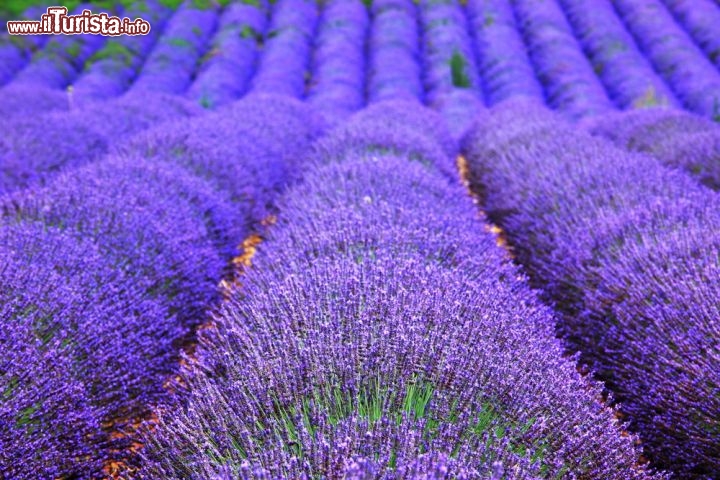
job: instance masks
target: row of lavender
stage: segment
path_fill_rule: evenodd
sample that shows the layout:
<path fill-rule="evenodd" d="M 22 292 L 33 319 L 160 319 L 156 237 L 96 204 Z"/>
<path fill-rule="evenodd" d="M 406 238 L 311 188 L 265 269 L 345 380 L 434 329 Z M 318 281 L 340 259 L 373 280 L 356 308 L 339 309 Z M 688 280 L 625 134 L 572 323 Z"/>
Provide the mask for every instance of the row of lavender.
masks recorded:
<path fill-rule="evenodd" d="M 166 394 L 163 384 L 178 366 L 178 350 L 218 297 L 217 287 L 241 241 L 268 211 L 270 201 L 294 169 L 293 162 L 320 127 L 302 104 L 287 100 L 253 96 L 216 114 L 161 127 L 135 138 L 123 151 L 79 169 L 55 176 L 46 186 L 28 189 L 3 199 L 0 232 L 2 236 L 2 337 L 4 355 L 0 362 L 3 395 L 0 404 L 0 474 L 5 478 L 95 478 L 114 461 L 125 461 L 131 439 L 121 433 L 149 414 L 149 409 Z"/>
<path fill-rule="evenodd" d="M 13 478 L 97 478 L 126 471 L 137 461 L 132 430 L 168 392 L 165 383 L 179 366 L 178 355 L 219 295 L 217 285 L 229 275 L 229 264 L 243 238 L 271 212 L 273 195 L 296 173 L 295 165 L 309 140 L 321 131 L 323 123 L 298 102 L 256 94 L 215 114 L 197 116 L 200 110 L 177 96 L 139 90 L 116 100 L 11 123 L 17 134 L 6 138 L 3 176 L 5 191 L 17 191 L 2 200 L 2 247 L 3 320 L 3 342 L 12 353 L 4 358 L 0 367 L 3 398 L 0 404 L 0 476 Z M 234 74 L 227 78 L 234 64 L 221 56 L 207 60 L 205 73 L 194 79 L 218 104 L 231 100 L 242 87 Z M 237 5 L 224 9 L 216 42 L 235 41 L 237 21 L 259 20 L 255 6 Z M 152 72 L 163 92 L 172 92 L 188 72 L 187 64 L 175 63 Z M 282 44 L 275 59 L 265 58 L 259 70 L 280 72 L 276 80 L 285 84 L 304 77 L 301 71 L 282 71 Z M 291 12 L 290 4 L 276 9 L 274 22 Z M 248 53 L 256 47 L 255 33 L 251 43 L 244 42 Z M 156 124 L 162 124 L 138 136 L 138 132 Z"/>
<path fill-rule="evenodd" d="M 512 103 L 482 116 L 465 143 L 473 183 L 489 214 L 505 231 L 519 261 L 562 314 L 558 328 L 568 343 L 597 372 L 642 440 L 646 453 L 659 466 L 676 472 L 684 478 L 712 478 L 720 469 L 719 378 L 720 360 L 717 299 L 720 295 L 717 232 L 718 195 L 698 182 L 717 188 L 720 153 L 720 129 L 708 120 L 674 111 L 643 111 L 599 118 L 587 126 L 595 133 L 608 136 L 625 148 L 650 153 L 655 156 L 629 154 L 574 128 L 535 103 Z"/>
<path fill-rule="evenodd" d="M 280 214 L 241 283 L 215 316 L 213 326 L 202 331 L 199 346 L 179 385 L 188 404 L 168 404 L 156 429 L 147 433 L 145 476 L 151 478 L 557 478 L 569 475 L 580 478 L 653 478 L 639 464 L 632 437 L 622 434 L 612 412 L 599 401 L 600 388 L 577 373 L 572 359 L 563 358 L 561 345 L 554 337 L 554 317 L 537 299 L 475 211 L 458 181 L 441 173 L 452 158 L 442 120 L 413 102 L 382 102 L 354 116 L 315 144 L 299 182 L 291 187 L 278 202 Z M 376 139 L 399 124 L 414 134 L 436 144 L 429 155 L 408 141 L 387 139 L 378 147 Z"/>
<path fill-rule="evenodd" d="M 155 27 L 149 37 L 125 37 L 109 40 L 96 36 L 58 37 L 43 44 L 45 37 L 3 37 L 0 49 L 4 67 L 0 75 L 0 84 L 10 81 L 5 95 L 18 97 L 2 110 L 37 111 L 67 105 L 60 90 L 71 85 L 76 103 L 118 95 L 126 90 L 183 93 L 210 109 L 243 95 L 252 83 L 293 96 L 312 95 L 312 86 L 332 79 L 346 84 L 324 101 L 332 111 L 331 100 L 343 105 L 342 117 L 365 102 L 396 98 L 425 98 L 460 118 L 464 99 L 476 97 L 490 106 L 511 96 L 534 96 L 575 118 L 602 113 L 611 109 L 653 105 L 681 106 L 706 116 L 720 115 L 720 33 L 711 27 L 720 17 L 720 9 L 709 0 L 691 8 L 685 0 L 624 0 L 613 6 L 605 2 L 558 0 L 539 2 L 532 0 L 470 0 L 464 8 L 455 2 L 376 0 L 367 8 L 363 1 L 327 2 L 321 7 L 311 0 L 278 1 L 272 23 L 267 26 L 266 2 L 234 2 L 223 8 L 212 2 L 187 1 L 173 14 L 154 0 L 141 0 L 123 14 L 149 18 Z M 265 43 L 262 54 L 279 67 L 302 71 L 305 77 L 288 84 L 273 80 L 274 71 L 254 71 L 258 46 Z M 450 76 L 459 93 L 438 95 L 440 78 Z M 21 91 L 24 84 L 55 89 L 40 96 Z M 375 68 L 389 71 L 379 85 L 369 74 Z M 326 64 L 332 55 L 334 63 L 319 69 L 310 67 L 310 57 Z M 391 74 L 395 68 L 408 74 Z"/>

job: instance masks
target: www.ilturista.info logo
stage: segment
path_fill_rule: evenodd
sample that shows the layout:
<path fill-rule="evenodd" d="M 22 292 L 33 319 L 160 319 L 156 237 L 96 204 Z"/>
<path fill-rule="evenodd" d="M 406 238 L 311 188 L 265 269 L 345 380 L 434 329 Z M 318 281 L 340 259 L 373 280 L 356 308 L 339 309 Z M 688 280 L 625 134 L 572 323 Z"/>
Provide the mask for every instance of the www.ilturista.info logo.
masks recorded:
<path fill-rule="evenodd" d="M 122 18 L 102 13 L 94 14 L 89 10 L 84 10 L 80 15 L 69 15 L 66 6 L 47 7 L 47 13 L 42 15 L 40 21 L 8 21 L 7 26 L 9 35 L 65 34 L 69 35 L 76 34 L 93 34 L 109 36 L 132 35 L 145 35 L 150 32 L 151 26 L 149 22 L 140 18 L 132 20 L 128 18 Z"/>

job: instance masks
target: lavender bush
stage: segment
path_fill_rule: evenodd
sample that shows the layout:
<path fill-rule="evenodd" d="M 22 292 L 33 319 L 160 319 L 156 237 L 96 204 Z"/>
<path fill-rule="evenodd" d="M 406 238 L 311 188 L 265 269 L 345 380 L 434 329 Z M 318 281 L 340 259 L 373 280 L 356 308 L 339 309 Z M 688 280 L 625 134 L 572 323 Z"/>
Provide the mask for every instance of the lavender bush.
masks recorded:
<path fill-rule="evenodd" d="M 204 330 L 196 360 L 185 373 L 189 402 L 183 409 L 173 405 L 163 413 L 158 429 L 148 437 L 146 476 L 168 478 L 310 478 L 314 477 L 395 478 L 423 473 L 441 478 L 502 478 L 507 474 L 522 478 L 553 478 L 565 475 L 600 478 L 649 478 L 638 464 L 631 437 L 622 437 L 611 411 L 598 402 L 599 388 L 579 375 L 553 335 L 553 317 L 532 293 L 473 210 L 461 187 L 444 179 L 434 167 L 391 154 L 350 154 L 336 162 L 313 161 L 302 180 L 281 197 L 279 223 L 272 229 L 243 285 L 216 314 L 214 327 Z"/>
<path fill-rule="evenodd" d="M 217 25 L 219 7 L 213 2 L 186 0 L 178 8 L 167 24 L 162 35 L 144 63 L 138 76 L 132 85 L 131 91 L 145 91 L 178 94 L 184 93 L 190 84 L 198 62 L 205 52 L 209 40 Z"/>
<path fill-rule="evenodd" d="M 716 28 L 720 21 L 720 12 L 715 4 L 710 0 L 693 0 L 692 2 L 685 0 L 663 0 L 663 1 L 675 18 L 684 28 L 692 38 L 702 49 L 706 54 L 708 58 L 716 67 L 720 67 L 720 34 Z"/>
<path fill-rule="evenodd" d="M 64 88 L 71 84 L 83 67 L 86 61 L 99 49 L 105 44 L 107 37 L 99 35 L 82 34 L 78 35 L 61 35 L 54 36 L 46 41 L 42 49 L 34 53 L 30 61 L 23 69 L 19 71 L 13 79 L 12 84 L 20 83 L 24 85 L 60 89 Z M 73 14 L 80 14 L 85 9 L 92 9 L 92 5 L 82 4 L 73 10 Z M 95 14 L 103 10 L 95 9 Z"/>
<path fill-rule="evenodd" d="M 512 97 L 525 96 L 543 100 L 543 91 L 535 75 L 526 49 L 516 23 L 512 8 L 507 0 L 468 0 L 466 8 L 474 38 L 480 72 L 487 104 L 492 105 Z"/>
<path fill-rule="evenodd" d="M 365 42 L 369 26 L 369 11 L 361 1 L 332 0 L 325 2 L 313 52 L 313 72 L 308 94 L 308 102 L 334 122 L 341 121 L 365 105 L 364 79 L 365 73 Z"/>
<path fill-rule="evenodd" d="M 168 95 L 148 93 L 138 93 L 105 103 L 97 103 L 69 112 L 55 112 L 35 118 L 12 120 L 6 124 L 9 134 L 0 138 L 0 194 L 41 183 L 61 170 L 80 166 L 98 159 L 107 152 L 111 145 L 126 141 L 131 135 L 151 126 L 173 119 L 186 118 L 197 114 L 202 111 L 182 99 Z"/>
<path fill-rule="evenodd" d="M 587 125 L 591 133 L 602 135 L 615 141 L 618 146 L 629 150 L 648 153 L 661 161 L 665 165 L 682 169 L 697 177 L 700 182 L 714 189 L 720 189 L 720 126 L 703 117 L 680 111 L 670 110 L 658 110 L 656 111 L 638 111 L 612 115 L 598 118 L 591 124 Z"/>
<path fill-rule="evenodd" d="M 641 48 L 652 63 L 654 68 L 663 76 L 685 107 L 694 112 L 708 116 L 717 113 L 720 100 L 720 74 L 688 36 L 675 22 L 665 6 L 657 0 L 618 0 L 614 4 L 618 13 Z"/>
<path fill-rule="evenodd" d="M 610 2 L 600 2 L 589 0 L 559 0 L 567 17 L 590 60 L 593 70 L 599 76 L 613 101 L 622 108 L 661 105 L 677 106 L 678 102 L 673 94 L 641 53 L 632 37 L 627 31 L 618 17 Z"/>
<path fill-rule="evenodd" d="M 423 41 L 424 79 L 427 102 L 442 114 L 456 139 L 461 138 L 468 127 L 477 110 L 482 107 L 481 88 L 471 39 L 468 33 L 468 27 L 464 12 L 459 5 L 425 0 L 420 3 L 421 20 L 423 27 Z"/>
<path fill-rule="evenodd" d="M 227 6 L 220 17 L 218 30 L 213 39 L 209 50 L 201 60 L 193 82 L 187 95 L 206 108 L 214 108 L 228 103 L 240 97 L 246 92 L 255 69 L 259 49 L 265 29 L 268 6 L 263 2 L 257 2 L 257 5 L 245 3 L 234 3 Z"/>
<path fill-rule="evenodd" d="M 247 222 L 259 221 L 272 212 L 270 199 L 297 174 L 297 170 L 310 141 L 322 132 L 324 124 L 309 107 L 294 99 L 258 94 L 252 94 L 242 100 L 193 120 L 167 124 L 139 135 L 126 145 L 118 149 L 125 155 L 138 156 L 181 165 L 227 193 L 233 201 L 237 203 Z"/>
<path fill-rule="evenodd" d="M 372 21 L 369 42 L 367 47 L 369 59 L 367 78 L 367 95 L 370 103 L 386 100 L 423 100 L 423 90 L 421 76 L 419 42 L 420 34 L 419 30 L 416 5 L 410 0 L 373 0 L 371 7 Z"/>
<path fill-rule="evenodd" d="M 160 36 L 171 10 L 161 4 L 159 0 L 143 0 L 129 5 L 128 9 L 123 12 L 123 16 L 127 18 L 142 18 L 151 23 L 151 30 L 147 35 L 125 36 L 110 39 L 85 62 L 82 72 L 72 85 L 72 92 L 73 100 L 76 104 L 81 105 L 91 101 L 104 100 L 120 95 L 127 90 L 134 79 L 150 51 Z"/>
<path fill-rule="evenodd" d="M 513 0 L 514 11 L 538 77 L 544 88 L 548 104 L 575 118 L 600 113 L 614 108 L 603 87 L 574 37 L 565 17 L 556 0 Z"/>
<path fill-rule="evenodd" d="M 482 195 L 486 212 L 505 230 L 519 262 L 527 268 L 534 281 L 563 314 L 558 327 L 572 349 L 581 351 L 582 359 L 594 368 L 618 401 L 633 430 L 639 433 L 648 456 L 660 466 L 672 469 L 685 478 L 706 478 L 718 470 L 718 412 L 717 323 L 713 299 L 719 294 L 716 278 L 718 247 L 714 237 L 718 205 L 717 194 L 700 186 L 684 173 L 665 168 L 648 156 L 632 155 L 570 127 L 551 113 L 527 104 L 513 104 L 480 118 L 474 132 L 467 137 L 466 149 L 475 190 Z"/>
<path fill-rule="evenodd" d="M 275 5 L 269 30 L 265 36 L 265 41 L 258 69 L 252 84 L 255 92 L 261 93 L 280 94 L 298 98 L 304 97 L 309 74 L 312 39 L 318 19 L 318 6 L 313 0 L 282 0 Z"/>
<path fill-rule="evenodd" d="M 10 81 L 15 74 L 27 64 L 33 53 L 43 46 L 47 40 L 47 36 L 43 35 L 34 35 L 12 36 L 5 32 L 0 33 L 0 87 Z M 19 19 L 35 20 L 47 11 L 40 7 L 30 7 Z"/>

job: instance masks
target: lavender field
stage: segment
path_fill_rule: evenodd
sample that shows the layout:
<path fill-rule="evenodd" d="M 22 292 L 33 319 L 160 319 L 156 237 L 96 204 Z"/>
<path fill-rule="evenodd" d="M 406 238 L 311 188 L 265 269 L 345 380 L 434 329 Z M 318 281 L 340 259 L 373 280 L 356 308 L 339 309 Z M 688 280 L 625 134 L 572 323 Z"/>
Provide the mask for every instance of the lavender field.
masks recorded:
<path fill-rule="evenodd" d="M 720 0 L 105 0 L 83 3 L 73 0 L 67 10 L 142 18 L 153 26 L 148 35 L 16 35 L 0 32 L 0 480 L 158 479 L 352 479 L 621 480 L 720 479 Z M 9 0 L 0 7 L 2 20 L 38 20 L 55 1 Z"/>

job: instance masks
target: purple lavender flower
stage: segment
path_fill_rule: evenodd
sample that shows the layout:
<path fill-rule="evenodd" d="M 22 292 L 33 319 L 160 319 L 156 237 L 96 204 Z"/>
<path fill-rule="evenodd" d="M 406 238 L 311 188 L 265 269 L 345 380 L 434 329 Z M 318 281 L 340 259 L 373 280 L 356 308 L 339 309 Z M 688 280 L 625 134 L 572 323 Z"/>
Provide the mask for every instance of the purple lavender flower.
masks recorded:
<path fill-rule="evenodd" d="M 332 121 L 337 122 L 344 119 L 364 106 L 365 52 L 364 48 L 369 25 L 369 17 L 368 10 L 362 2 L 349 2 L 341 0 L 332 0 L 324 4 L 313 56 L 313 68 L 312 81 L 308 93 L 308 102 Z"/>
<path fill-rule="evenodd" d="M 267 5 L 258 1 L 258 5 L 235 3 L 227 6 L 220 15 L 218 30 L 213 39 L 209 50 L 203 57 L 187 95 L 205 108 L 215 108 L 241 97 L 248 89 L 251 77 L 255 70 L 258 54 L 259 45 L 265 30 L 267 11 Z"/>
<path fill-rule="evenodd" d="M 159 428 L 147 436 L 145 476 L 168 478 L 302 478 L 347 476 L 351 478 L 405 478 L 424 472 L 442 478 L 501 478 L 504 472 L 515 472 L 522 478 L 570 476 L 597 478 L 649 478 L 637 461 L 631 437 L 621 437 L 613 412 L 599 402 L 600 387 L 577 374 L 573 361 L 562 357 L 562 345 L 554 337 L 554 321 L 484 226 L 459 184 L 449 183 L 435 168 L 392 153 L 357 151 L 330 163 L 314 161 L 300 182 L 292 186 L 279 200 L 280 215 L 239 288 L 215 315 L 215 326 L 202 333 L 196 361 L 185 373 L 187 405 L 170 404 L 163 413 Z"/>
<path fill-rule="evenodd" d="M 205 51 L 208 42 L 217 25 L 219 7 L 213 2 L 196 2 L 192 0 L 186 0 L 169 20 L 162 35 L 143 65 L 141 71 L 129 91 L 157 92 L 177 94 L 183 93 L 189 87 L 198 62 Z"/>
<path fill-rule="evenodd" d="M 642 55 L 632 37 L 627 31 L 613 9 L 611 3 L 588 0 L 573 1 L 567 0 L 560 0 L 566 15 L 590 60 L 594 71 L 602 80 L 609 94 L 616 104 L 624 108 L 643 106 L 666 105 L 678 106 L 678 102 L 673 94 L 662 80 L 653 70 L 647 59 Z"/>
<path fill-rule="evenodd" d="M 481 88 L 475 60 L 475 53 L 468 31 L 467 19 L 459 5 L 447 4 L 423 1 L 420 8 L 423 27 L 423 53 L 425 72 L 424 79 L 427 103 L 442 114 L 456 141 L 460 139 L 468 128 L 478 109 L 482 108 L 482 99 Z"/>
<path fill-rule="evenodd" d="M 663 0 L 663 1 L 675 18 L 684 28 L 692 38 L 702 49 L 710 60 L 716 67 L 720 67 L 720 36 L 716 26 L 720 24 L 720 12 L 715 4 L 709 0 L 693 0 L 692 2 L 685 0 Z"/>
<path fill-rule="evenodd" d="M 699 114 L 710 116 L 718 112 L 720 100 L 720 74 L 672 17 L 665 6 L 657 0 L 619 0 L 614 4 L 620 16 L 635 39 L 656 70 L 662 75 L 686 108 Z"/>
<path fill-rule="evenodd" d="M 575 118 L 611 110 L 613 106 L 575 38 L 562 11 L 555 0 L 539 2 L 535 0 L 514 0 L 512 4 L 538 77 L 544 88 L 548 104 Z"/>
<path fill-rule="evenodd" d="M 45 43 L 42 49 L 34 53 L 30 62 L 14 77 L 12 84 L 19 84 L 44 87 L 55 89 L 61 89 L 67 87 L 76 77 L 83 67 L 86 61 L 99 49 L 104 45 L 107 37 L 99 35 L 85 34 L 73 35 L 56 36 Z M 82 4 L 73 10 L 73 14 L 79 14 L 85 9 L 92 9 L 92 5 Z M 100 11 L 95 8 L 95 14 Z"/>
<path fill-rule="evenodd" d="M 543 96 L 542 88 L 536 78 L 521 35 L 519 34 L 512 9 L 507 0 L 467 0 L 467 11 L 474 36 L 480 72 L 487 104 L 492 105 L 512 97 L 525 96 L 542 100 Z"/>
<path fill-rule="evenodd" d="M 260 93 L 286 95 L 291 97 L 302 98 L 305 94 L 310 64 L 312 38 L 315 31 L 318 14 L 318 8 L 315 2 L 310 0 L 282 0 L 276 4 L 273 11 L 271 25 L 265 36 L 265 41 L 258 69 L 252 83 L 252 91 Z"/>
<path fill-rule="evenodd" d="M 717 313 L 713 301 L 720 293 L 716 272 L 719 246 L 714 233 L 720 224 L 717 194 L 700 186 L 682 172 L 668 169 L 649 156 L 629 154 L 570 126 L 552 114 L 526 104 L 506 105 L 478 119 L 475 131 L 467 137 L 466 149 L 475 190 L 482 195 L 486 211 L 505 231 L 518 261 L 526 267 L 535 284 L 542 287 L 546 296 L 562 313 L 559 329 L 572 349 L 581 351 L 583 361 L 590 364 L 607 385 L 633 428 L 641 437 L 648 456 L 660 467 L 671 468 L 684 478 L 704 478 L 720 468 L 717 438 L 720 379 L 717 366 Z"/>
<path fill-rule="evenodd" d="M 151 23 L 151 30 L 147 35 L 124 36 L 110 39 L 85 62 L 82 72 L 72 85 L 72 95 L 75 103 L 81 105 L 91 101 L 102 100 L 118 96 L 125 92 L 136 76 L 147 56 L 163 30 L 166 21 L 172 12 L 156 0 L 144 1 L 131 4 L 123 14 L 125 18 L 141 18 Z"/>
<path fill-rule="evenodd" d="M 687 112 L 669 110 L 640 110 L 598 118 L 587 127 L 592 133 L 612 139 L 620 147 L 633 151 L 649 153 L 667 166 L 682 169 L 697 177 L 700 182 L 714 189 L 720 189 L 720 127 L 715 123 L 705 118 Z"/>
<path fill-rule="evenodd" d="M 371 7 L 372 21 L 368 48 L 369 56 L 367 90 L 369 103 L 387 100 L 423 100 L 423 91 L 421 76 L 419 41 L 420 35 L 417 16 L 417 8 L 411 0 L 374 0 Z"/>

